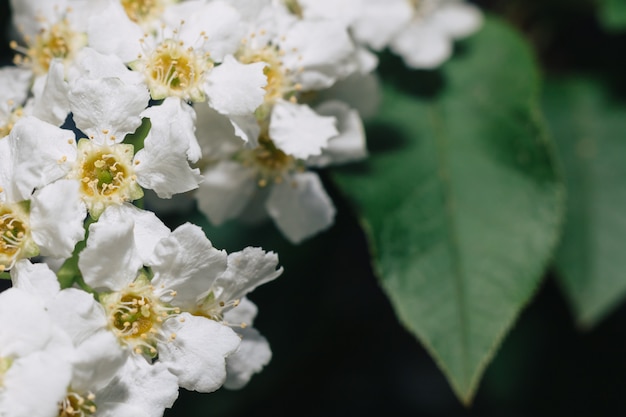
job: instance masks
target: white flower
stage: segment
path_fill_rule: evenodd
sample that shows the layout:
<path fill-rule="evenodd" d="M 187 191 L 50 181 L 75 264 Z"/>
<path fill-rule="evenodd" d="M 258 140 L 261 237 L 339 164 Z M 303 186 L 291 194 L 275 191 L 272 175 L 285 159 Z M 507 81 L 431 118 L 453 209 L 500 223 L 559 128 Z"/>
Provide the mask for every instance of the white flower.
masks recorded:
<path fill-rule="evenodd" d="M 280 98 L 288 100 L 298 92 L 323 89 L 328 87 L 351 71 L 353 67 L 350 60 L 353 56 L 354 46 L 344 25 L 334 20 L 300 20 L 277 7 L 268 7 L 256 19 L 249 23 L 248 33 L 236 56 L 242 63 L 265 62 L 268 66 L 265 71 L 268 78 L 265 102 L 272 102 Z"/>
<path fill-rule="evenodd" d="M 195 162 L 201 157 L 199 146 L 195 137 L 195 113 L 192 107 L 173 97 L 167 99 L 160 105 L 145 109 L 148 101 L 147 91 L 141 82 L 141 77 L 135 72 L 130 71 L 115 56 L 105 56 L 90 48 L 85 48 L 78 58 L 70 99 L 71 107 L 78 127 L 85 132 L 100 145 L 109 145 L 116 144 L 123 140 L 124 135 L 135 130 L 144 118 L 150 119 L 150 129 L 144 141 L 144 148 L 135 155 L 131 164 L 135 168 L 127 167 L 128 178 L 132 180 L 134 172 L 140 185 L 153 190 L 162 198 L 169 198 L 174 194 L 188 191 L 195 188 L 201 179 L 198 170 L 190 168 L 188 161 Z M 122 197 L 125 202 L 134 199 Z M 100 125 L 107 129 L 99 130 Z"/>
<path fill-rule="evenodd" d="M 363 7 L 360 0 L 345 0 L 338 2 L 331 0 L 282 0 L 289 12 L 301 19 L 310 21 L 325 20 L 331 20 L 340 23 L 347 31 L 358 20 L 363 12 Z M 378 63 L 378 58 L 364 46 L 356 43 L 351 62 L 354 68 L 346 67 L 350 73 L 355 70 L 363 74 L 369 73 L 375 69 Z"/>
<path fill-rule="evenodd" d="M 259 248 L 248 247 L 242 251 L 229 254 L 228 259 L 228 266 L 225 272 L 213 282 L 208 291 L 203 291 L 194 301 L 188 302 L 180 307 L 191 311 L 198 315 L 204 316 L 233 327 L 238 334 L 242 337 L 242 341 L 237 351 L 227 358 L 227 369 L 228 375 L 225 386 L 231 389 L 241 388 L 247 383 L 253 374 L 258 372 L 271 360 L 271 351 L 267 341 L 252 325 L 257 312 L 256 306 L 245 296 L 259 286 L 275 279 L 283 272 L 283 268 L 278 268 L 278 256 L 272 252 L 267 253 Z"/>
<path fill-rule="evenodd" d="M 234 115 L 251 114 L 262 101 L 265 78 L 263 74 L 263 65 L 242 65 L 233 60 L 231 55 L 236 51 L 243 34 L 239 15 L 235 9 L 221 1 L 204 2 L 200 1 L 190 1 L 164 8 L 161 14 L 163 25 L 156 34 L 144 30 L 128 18 L 119 4 L 113 3 L 97 18 L 92 19 L 89 32 L 90 44 L 101 53 L 117 55 L 134 70 L 142 75 L 153 99 L 158 100 L 168 97 L 176 97 L 184 101 L 202 102 L 206 100 L 220 112 Z M 108 29 L 113 26 L 118 29 L 113 33 Z"/>
<path fill-rule="evenodd" d="M 255 129 L 251 128 L 252 120 L 232 120 L 237 134 L 253 145 L 257 145 L 259 134 L 268 136 L 282 151 L 297 158 L 304 159 L 312 155 L 319 155 L 330 139 L 337 134 L 334 118 L 319 115 L 303 102 L 303 94 L 327 88 L 357 69 L 354 60 L 355 50 L 345 26 L 336 21 L 326 20 L 299 20 L 280 7 L 266 7 L 257 19 L 249 22 L 249 32 L 235 57 L 242 63 L 264 63 L 267 82 L 264 103 L 255 113 L 258 125 Z"/>
<path fill-rule="evenodd" d="M 79 196 L 73 202 L 78 206 L 85 205 L 92 217 L 96 219 L 107 206 L 136 200 L 144 194 L 141 185 L 155 190 L 159 196 L 166 197 L 195 188 L 201 179 L 198 170 L 189 167 L 188 159 L 197 159 L 200 152 L 193 133 L 194 114 L 191 108 L 176 101 L 166 101 L 161 105 L 144 110 L 148 103 L 148 93 L 142 85 L 126 84 L 118 78 L 89 79 L 84 77 L 72 82 L 69 101 L 77 127 L 90 137 L 75 142 L 74 134 L 32 117 L 23 117 L 15 128 L 22 143 L 29 144 L 31 148 L 21 148 L 17 154 L 21 162 L 15 165 L 24 176 L 30 177 L 21 189 L 23 193 L 60 178 L 65 178 L 75 181 L 78 185 Z M 121 143 L 127 134 L 135 131 L 142 122 L 143 115 L 155 121 L 144 142 L 144 149 L 135 156 L 133 145 Z M 32 149 L 41 150 L 33 154 Z"/>
<path fill-rule="evenodd" d="M 452 51 L 452 40 L 467 36 L 477 30 L 482 22 L 482 16 L 478 8 L 461 0 L 362 0 L 362 15 L 352 24 L 352 32 L 357 40 L 376 50 L 380 50 L 387 46 L 402 57 L 407 65 L 413 68 L 434 69 L 448 59 Z"/>
<path fill-rule="evenodd" d="M 63 398 L 58 403 L 58 412 L 62 415 L 74 416 L 114 415 L 125 410 L 144 410 L 130 415 L 141 416 L 144 411 L 150 416 L 161 416 L 165 408 L 172 405 L 177 396 L 178 388 L 175 377 L 168 373 L 152 373 L 141 370 L 128 361 L 129 352 L 121 346 L 114 334 L 109 329 L 105 309 L 89 294 L 84 291 L 73 288 L 61 290 L 55 274 L 44 264 L 32 264 L 27 261 L 20 261 L 11 273 L 14 286 L 38 296 L 44 305 L 55 324 L 69 335 L 74 346 L 71 357 L 72 375 Z M 132 385 L 128 383 L 129 378 L 135 378 Z M 147 395 L 136 395 L 137 391 Z M 150 385 L 149 391 L 143 385 Z"/>
<path fill-rule="evenodd" d="M 63 397 L 58 403 L 58 411 L 67 415 L 93 416 L 105 406 L 98 398 L 99 392 L 111 382 L 125 362 L 127 354 L 106 327 L 106 319 L 102 307 L 96 302 L 91 294 L 72 288 L 61 290 L 55 274 L 44 264 L 32 264 L 27 261 L 19 261 L 11 273 L 14 286 L 37 296 L 45 307 L 50 317 L 61 332 L 67 333 L 71 340 L 73 349 L 69 359 L 72 366 L 71 378 L 65 385 L 66 389 Z M 123 401 L 124 397 L 117 400 Z"/>
<path fill-rule="evenodd" d="M 11 0 L 12 14 L 14 25 L 21 33 L 27 46 L 21 46 L 15 41 L 11 41 L 11 47 L 22 55 L 15 56 L 16 63 L 30 69 L 36 77 L 45 76 L 48 72 L 51 62 L 56 59 L 60 60 L 67 70 L 71 66 L 76 55 L 87 44 L 86 23 L 90 15 L 98 14 L 98 10 L 102 7 L 103 0 L 80 1 L 74 0 Z"/>
<path fill-rule="evenodd" d="M 75 205 L 72 200 L 78 198 L 78 184 L 68 181 L 54 181 L 65 175 L 62 163 L 63 149 L 67 147 L 67 139 L 69 132 L 60 130 L 53 135 L 36 138 L 30 135 L 24 130 L 28 123 L 28 118 L 23 118 L 16 125 L 9 136 L 0 140 L 0 269 L 10 269 L 18 259 L 29 258 L 39 254 L 63 259 L 70 256 L 76 243 L 84 237 L 82 222 L 86 214 L 84 207 Z M 54 164 L 41 163 L 47 160 L 55 160 Z"/>
<path fill-rule="evenodd" d="M 199 135 L 200 140 L 211 142 L 206 147 L 212 151 L 215 161 L 209 161 L 203 171 L 204 181 L 200 184 L 197 196 L 199 209 L 215 224 L 220 224 L 227 220 L 236 218 L 251 210 L 261 211 L 270 216 L 284 235 L 293 242 L 297 243 L 329 227 L 334 219 L 335 210 L 316 173 L 306 171 L 306 166 L 324 166 L 337 162 L 345 162 L 362 158 L 365 154 L 365 140 L 361 120 L 355 112 L 339 102 L 330 102 L 319 107 L 319 111 L 337 119 L 341 133 L 331 138 L 325 150 L 318 156 L 302 159 L 297 159 L 278 148 L 271 140 L 261 137 L 257 148 L 249 149 L 235 146 L 237 139 L 231 129 L 214 113 L 203 114 L 200 119 L 206 124 L 199 125 L 198 131 L 210 128 Z"/>
<path fill-rule="evenodd" d="M 226 269 L 226 253 L 215 249 L 197 226 L 186 224 L 170 233 L 156 217 L 126 206 L 112 206 L 105 211 L 98 222 L 91 225 L 86 249 L 80 254 L 79 263 L 85 282 L 100 292 L 100 300 L 106 311 L 110 329 L 114 332 L 121 343 L 132 349 L 136 365 L 143 368 L 157 356 L 160 364 L 177 377 L 179 386 L 192 390 L 211 393 L 222 385 L 226 377 L 225 358 L 238 347 L 240 340 L 230 328 L 210 319 L 189 314 L 175 304 L 197 297 L 207 283 L 212 281 Z"/>

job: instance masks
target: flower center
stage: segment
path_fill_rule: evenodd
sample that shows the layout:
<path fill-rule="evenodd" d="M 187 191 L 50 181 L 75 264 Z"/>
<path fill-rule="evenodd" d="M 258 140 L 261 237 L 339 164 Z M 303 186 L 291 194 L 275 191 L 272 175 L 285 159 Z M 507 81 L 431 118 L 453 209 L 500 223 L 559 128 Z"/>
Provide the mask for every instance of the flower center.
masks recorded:
<path fill-rule="evenodd" d="M 258 185 L 263 188 L 272 182 L 277 183 L 281 183 L 286 173 L 299 169 L 299 165 L 294 157 L 285 153 L 275 145 L 268 135 L 265 128 L 259 138 L 259 146 L 251 150 L 245 150 L 236 155 L 235 159 L 240 161 L 244 166 L 253 167 L 258 170 Z"/>
<path fill-rule="evenodd" d="M 35 74 L 40 75 L 45 75 L 48 71 L 52 59 L 58 58 L 63 60 L 66 64 L 72 62 L 76 53 L 87 44 L 87 38 L 85 34 L 74 31 L 71 27 L 67 19 L 63 18 L 53 25 L 47 28 L 42 29 L 33 39 L 27 36 L 25 38 L 28 48 L 19 47 L 15 41 L 10 42 L 11 48 L 23 54 L 25 56 L 18 55 L 14 58 L 14 62 L 19 65 L 31 66 Z"/>
<path fill-rule="evenodd" d="M 134 152 L 133 144 L 115 144 L 111 146 L 104 146 L 98 145 L 87 139 L 81 139 L 78 144 L 79 156 L 75 168 L 67 177 L 81 180 L 81 193 L 92 217 L 97 218 L 108 205 L 115 204 L 121 204 L 127 201 L 131 201 L 143 197 L 143 191 L 137 183 L 132 166 L 132 159 Z"/>
<path fill-rule="evenodd" d="M 165 39 L 153 51 L 145 56 L 141 55 L 138 60 L 130 64 L 132 69 L 142 72 L 145 76 L 153 99 L 158 100 L 171 96 L 179 97 L 185 100 L 198 102 L 205 100 L 205 94 L 203 90 L 203 83 L 205 75 L 213 66 L 208 54 L 196 52 L 192 47 L 185 47 L 183 42 L 172 39 Z"/>
<path fill-rule="evenodd" d="M 0 272 L 12 268 L 17 260 L 30 257 L 35 256 L 39 253 L 39 249 L 32 239 L 28 220 L 29 216 L 26 210 L 19 205 L 11 204 L 0 204 Z"/>
<path fill-rule="evenodd" d="M 89 393 L 85 396 L 79 394 L 75 392 L 70 391 L 63 401 L 59 403 L 59 412 L 58 417 L 86 417 L 95 415 L 96 410 L 96 406 L 94 402 L 95 398 L 95 394 Z"/>
<path fill-rule="evenodd" d="M 120 189 L 127 175 L 125 167 L 118 162 L 115 155 L 101 152 L 91 156 L 88 160 L 84 162 L 82 168 L 84 173 L 83 182 L 83 193 L 90 195 L 99 194 L 108 196 Z"/>
<path fill-rule="evenodd" d="M 164 6 L 163 1 L 157 0 L 121 0 L 121 4 L 129 18 L 133 21 L 139 24 L 149 23 L 154 20 L 163 12 Z"/>
<path fill-rule="evenodd" d="M 226 323 L 224 320 L 224 315 L 225 311 L 236 307 L 240 304 L 240 300 L 233 300 L 226 302 L 217 299 L 213 290 L 197 307 L 197 309 L 191 313 L 197 316 L 201 316 L 221 323 L 227 325 L 231 325 L 231 323 Z M 245 327 L 246 323 L 235 323 L 236 326 Z"/>
<path fill-rule="evenodd" d="M 276 46 L 270 45 L 258 50 L 246 48 L 238 53 L 238 60 L 244 64 L 263 62 L 267 64 L 264 70 L 264 74 L 267 78 L 267 84 L 264 88 L 266 92 L 264 99 L 266 105 L 265 107 L 273 105 L 279 99 L 284 98 L 294 101 L 296 98 L 295 94 L 302 88 L 299 84 L 293 84 L 289 76 L 289 70 L 283 66 L 281 58 L 284 53 Z"/>
<path fill-rule="evenodd" d="M 166 305 L 160 301 L 154 293 L 154 289 L 145 274 L 141 273 L 136 280 L 122 291 L 103 295 L 101 299 L 109 318 L 109 325 L 111 329 L 122 343 L 130 346 L 135 354 L 142 354 L 152 358 L 157 356 L 156 342 L 164 337 L 160 332 L 162 322 L 170 316 L 180 313 L 180 309 Z"/>

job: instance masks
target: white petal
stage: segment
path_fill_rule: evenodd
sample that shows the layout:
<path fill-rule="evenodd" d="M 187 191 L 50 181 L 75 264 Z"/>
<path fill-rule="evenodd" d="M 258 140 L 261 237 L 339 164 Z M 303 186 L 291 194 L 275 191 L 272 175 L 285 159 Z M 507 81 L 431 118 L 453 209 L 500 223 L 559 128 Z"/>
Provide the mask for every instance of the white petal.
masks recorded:
<path fill-rule="evenodd" d="M 205 161 L 217 160 L 222 159 L 229 158 L 236 152 L 242 149 L 243 143 L 240 137 L 236 135 L 234 126 L 233 117 L 227 117 L 208 107 L 210 106 L 200 105 L 195 108 L 197 115 L 196 133 Z M 243 130 L 256 129 L 256 134 L 253 139 L 256 140 L 260 128 L 254 116 L 243 116 L 234 118 L 238 121 L 236 123 Z M 244 119 L 242 128 L 239 119 Z"/>
<path fill-rule="evenodd" d="M 37 81 L 43 83 L 43 89 L 34 89 L 35 95 L 31 115 L 57 126 L 62 125 L 66 119 L 70 111 L 70 107 L 68 97 L 69 91 L 69 87 L 65 80 L 65 66 L 62 60 L 58 59 L 54 59 L 51 63 L 48 72 L 46 76 Z M 40 94 L 36 94 L 39 90 Z"/>
<path fill-rule="evenodd" d="M 379 62 L 378 56 L 366 48 L 361 46 L 357 46 L 356 54 L 356 58 L 358 62 L 359 66 L 359 73 L 364 75 L 371 73 L 376 70 Z"/>
<path fill-rule="evenodd" d="M 205 214 L 213 224 L 218 225 L 230 219 L 235 218 L 242 212 L 255 193 L 257 187 L 254 177 L 254 171 L 238 163 L 230 161 L 223 161 L 203 172 L 204 180 L 199 186 L 197 197 L 199 210 Z"/>
<path fill-rule="evenodd" d="M 127 63 L 137 59 L 138 54 L 141 53 L 140 40 L 143 36 L 143 32 L 140 27 L 130 20 L 119 2 L 109 2 L 109 6 L 90 19 L 88 33 L 89 45 L 103 54 L 111 54 L 119 56 L 123 62 Z"/>
<path fill-rule="evenodd" d="M 215 249 L 199 227 L 186 222 L 179 227 L 168 237 L 160 240 L 155 248 L 153 258 L 149 264 L 155 275 L 152 282 L 157 291 L 162 285 L 166 291 L 161 297 L 164 301 L 171 302 L 177 306 L 194 305 L 199 297 L 208 291 L 214 280 L 226 270 L 227 262 L 227 252 Z M 175 290 L 177 293 L 175 297 L 169 296 L 169 290 Z"/>
<path fill-rule="evenodd" d="M 107 209 L 99 219 L 89 227 L 89 236 L 86 247 L 79 255 L 79 268 L 83 275 L 85 282 L 97 291 L 120 290 L 135 279 L 138 271 L 142 266 L 142 262 L 136 248 L 133 233 L 134 221 L 128 218 L 121 218 L 109 219 L 105 216 Z"/>
<path fill-rule="evenodd" d="M 269 134 L 276 145 L 286 153 L 301 159 L 305 159 L 311 156 L 320 154 L 330 138 L 336 136 L 338 132 L 335 126 L 336 121 L 335 117 L 327 117 L 319 115 L 306 105 L 295 104 L 285 101 L 279 101 L 275 105 L 271 116 Z"/>
<path fill-rule="evenodd" d="M 294 71 L 295 78 L 302 86 L 304 91 L 327 88 L 345 73 L 342 63 L 350 58 L 354 51 L 354 46 L 345 27 L 338 21 L 311 21 L 301 20 L 292 27 L 281 46 L 287 52 L 283 58 L 284 66 Z M 300 67 L 304 71 L 297 71 Z"/>
<path fill-rule="evenodd" d="M 141 410 L 149 417 L 162 417 L 165 409 L 171 407 L 178 396 L 178 385 L 176 376 L 171 373 L 164 364 L 158 361 L 149 365 L 142 356 L 130 355 L 128 359 L 114 380 L 103 390 L 98 393 L 96 400 L 100 403 L 124 403 L 130 407 L 135 407 Z M 140 417 L 142 413 L 135 416 Z"/>
<path fill-rule="evenodd" d="M 151 128 L 144 142 L 144 148 L 135 155 L 135 170 L 138 182 L 142 187 L 154 190 L 162 198 L 169 198 L 174 194 L 182 193 L 197 188 L 201 180 L 199 168 L 193 169 L 189 166 L 188 155 L 192 146 L 192 156 L 199 156 L 199 148 L 194 133 L 195 114 L 190 106 L 175 98 L 165 100 L 161 106 L 154 106 L 145 111 L 142 115 L 151 119 Z"/>
<path fill-rule="evenodd" d="M 362 6 L 359 0 L 343 0 L 340 2 L 336 2 L 336 0 L 299 0 L 298 3 L 302 6 L 304 17 L 307 19 L 313 20 L 313 18 L 332 19 L 339 19 L 343 25 L 347 27 L 358 17 L 360 10 Z"/>
<path fill-rule="evenodd" d="M 42 255 L 57 258 L 69 258 L 72 253 L 77 242 L 83 240 L 85 232 L 83 226 L 83 221 L 86 216 L 86 207 L 80 198 L 78 181 L 70 180 L 60 180 L 52 184 L 46 186 L 34 193 L 31 199 L 31 223 L 33 239 L 40 249 Z"/>
<path fill-rule="evenodd" d="M 265 92 L 264 87 L 267 83 L 266 76 L 262 73 L 266 63 L 241 64 L 230 55 L 225 57 L 223 63 L 213 69 L 209 76 L 205 87 L 208 97 L 208 103 L 214 109 L 223 114 L 236 116 L 252 114 L 259 105 L 263 103 Z"/>
<path fill-rule="evenodd" d="M 15 360 L 3 378 L 3 388 L 0 392 L 0 409 L 4 415 L 12 417 L 50 417 L 58 415 L 58 403 L 66 396 L 71 377 L 71 365 L 52 352 L 43 351 Z M 10 414 L 3 413 L 10 409 Z"/>
<path fill-rule="evenodd" d="M 434 24 L 438 26 L 444 33 L 453 38 L 461 38 L 469 35 L 479 29 L 482 23 L 482 14 L 479 8 L 471 4 L 462 2 L 446 2 L 434 12 L 431 18 Z"/>
<path fill-rule="evenodd" d="M 50 315 L 57 324 L 66 331 L 73 341 L 74 345 L 79 345 L 99 331 L 103 331 L 107 325 L 107 320 L 103 307 L 94 299 L 93 295 L 81 290 L 74 288 L 68 288 L 59 292 L 57 295 L 47 306 Z"/>
<path fill-rule="evenodd" d="M 27 200 L 34 190 L 65 176 L 69 170 L 70 164 L 76 157 L 76 146 L 74 133 L 68 130 L 64 130 L 35 118 L 29 116 L 21 119 L 16 123 L 9 136 L 14 162 L 14 177 L 19 194 L 17 201 Z M 37 152 L 33 152 L 36 148 Z"/>
<path fill-rule="evenodd" d="M 106 386 L 117 374 L 125 363 L 127 359 L 128 352 L 121 347 L 118 340 L 112 333 L 103 327 L 100 331 L 95 332 L 76 347 L 75 354 L 73 358 L 73 370 L 72 387 L 78 391 L 86 391 L 96 392 Z"/>
<path fill-rule="evenodd" d="M 328 145 L 322 152 L 320 156 L 311 158 L 307 161 L 307 165 L 312 165 L 320 167 L 326 166 L 332 163 L 337 164 L 354 161 L 365 158 L 367 154 L 365 138 L 365 133 L 361 119 L 357 111 L 352 109 L 342 102 L 333 100 L 325 102 L 316 108 L 318 114 L 337 117 L 339 134 L 329 140 Z"/>
<path fill-rule="evenodd" d="M 154 251 L 154 249 L 160 239 L 167 237 L 171 233 L 170 229 L 162 223 L 153 212 L 140 209 L 129 203 L 110 207 L 103 213 L 105 221 L 114 223 L 126 219 L 132 219 L 134 223 L 133 232 L 135 244 L 135 248 L 141 260 L 141 264 L 147 264 Z"/>
<path fill-rule="evenodd" d="M 258 146 L 258 138 L 261 132 L 261 128 L 255 116 L 251 115 L 245 116 L 230 116 L 230 122 L 232 127 L 234 128 L 234 132 L 237 137 L 243 139 L 248 147 L 254 147 Z"/>
<path fill-rule="evenodd" d="M 17 189 L 14 179 L 14 162 L 12 152 L 12 141 L 6 137 L 0 139 L 0 203 L 5 202 L 17 202 L 24 199 L 21 194 Z"/>
<path fill-rule="evenodd" d="M 219 287 L 223 290 L 216 297 L 224 302 L 242 298 L 257 287 L 276 278 L 283 272 L 283 268 L 278 268 L 278 256 L 273 252 L 266 252 L 260 248 L 248 247 L 241 251 L 232 253 L 228 255 L 228 266 L 226 272 L 215 282 L 214 287 Z"/>
<path fill-rule="evenodd" d="M 85 47 L 81 49 L 76 58 L 75 63 L 70 69 L 70 79 L 74 80 L 83 77 L 94 80 L 101 78 L 118 78 L 127 84 L 139 84 L 143 82 L 143 75 L 129 69 L 117 55 L 107 55 L 100 53 L 92 48 Z"/>
<path fill-rule="evenodd" d="M 365 0 L 362 8 L 362 12 L 359 18 L 352 26 L 352 33 L 359 42 L 366 44 L 375 50 L 379 51 L 386 47 L 391 40 L 410 20 L 413 14 L 413 11 L 408 1 L 404 0 L 388 0 L 384 1 L 376 0 Z"/>
<path fill-rule="evenodd" d="M 402 57 L 407 66 L 414 68 L 425 69 L 432 69 L 437 67 L 449 58 L 452 52 L 452 41 L 446 34 L 442 32 L 430 22 L 414 22 L 399 34 L 392 42 L 390 46 L 391 50 Z"/>
<path fill-rule="evenodd" d="M 19 357 L 44 349 L 53 342 L 57 328 L 53 326 L 51 319 L 44 309 L 43 300 L 23 290 L 15 288 L 11 288 L 0 293 L 0 349 L 0 357 Z"/>
<path fill-rule="evenodd" d="M 79 129 L 101 144 L 108 144 L 121 142 L 126 134 L 134 132 L 140 126 L 142 121 L 140 114 L 147 107 L 149 100 L 149 93 L 146 87 L 141 85 L 127 84 L 117 78 L 107 78 L 92 80 L 84 78 L 78 80 L 71 86 L 70 103 L 76 125 Z"/>
<path fill-rule="evenodd" d="M 72 345 L 68 336 L 53 324 L 40 299 L 19 289 L 12 288 L 0 293 L 0 357 L 9 358 L 14 361 L 4 374 L 0 394 L 0 411 L 12 410 L 10 416 L 51 416 L 56 409 L 56 405 L 65 395 L 70 380 L 71 370 L 69 359 L 72 352 Z M 34 392 L 37 396 L 37 401 L 32 401 Z"/>
<path fill-rule="evenodd" d="M 26 100 L 30 87 L 33 74 L 30 70 L 21 67 L 5 66 L 0 69 L 0 95 L 3 99 L 0 105 L 0 117 L 7 117 L 6 110 L 4 107 L 5 101 L 13 101 L 12 106 L 21 106 Z"/>
<path fill-rule="evenodd" d="M 55 8 L 52 6 L 57 4 L 57 2 L 35 1 L 11 0 L 12 18 L 16 28 L 20 28 L 20 31 L 26 36 L 36 36 L 42 27 L 42 23 L 41 19 L 35 19 L 36 16 L 55 16 Z"/>
<path fill-rule="evenodd" d="M 207 37 L 198 49 L 209 52 L 212 59 L 217 62 L 222 61 L 226 55 L 235 53 L 240 45 L 241 40 L 244 34 L 239 13 L 225 1 L 213 1 L 211 2 L 184 2 L 167 9 L 163 16 L 165 21 L 172 27 L 179 27 L 181 19 L 185 21 L 179 32 L 180 39 L 188 45 L 193 45 L 197 47 L 198 39 L 202 38 L 201 31 Z"/>
<path fill-rule="evenodd" d="M 245 296 L 239 299 L 239 302 L 236 307 L 231 308 L 224 313 L 224 322 L 235 326 L 246 327 L 252 326 L 257 315 L 258 311 L 258 307 Z M 241 329 L 235 327 L 237 332 Z"/>
<path fill-rule="evenodd" d="M 152 417 L 141 409 L 141 408 L 122 403 L 112 402 L 108 402 L 100 403 L 99 400 L 100 397 L 96 397 L 96 404 L 98 412 L 98 417 Z M 155 417 L 161 417 L 162 412 L 154 416 Z"/>
<path fill-rule="evenodd" d="M 240 345 L 237 351 L 227 358 L 227 378 L 223 387 L 230 389 L 239 389 L 244 387 L 251 378 L 253 374 L 260 372 L 271 360 L 272 354 L 269 344 L 265 338 L 254 328 L 247 327 L 243 329 L 238 329 L 238 333 L 242 338 Z"/>
<path fill-rule="evenodd" d="M 142 113 L 142 117 L 149 117 L 151 124 L 149 135 L 158 133 L 160 136 L 169 137 L 170 142 L 168 146 L 173 149 L 186 149 L 188 159 L 192 162 L 197 162 L 202 155 L 195 133 L 197 116 L 194 108 L 178 98 L 174 97 L 169 97 L 165 99 L 161 105 L 149 107 Z M 158 144 L 166 143 L 163 138 Z M 147 137 L 145 141 L 150 141 Z"/>
<path fill-rule="evenodd" d="M 286 181 L 281 184 L 275 184 L 266 203 L 268 212 L 282 233 L 293 243 L 297 243 L 327 228 L 332 225 L 335 213 L 335 209 L 330 199 L 326 193 L 317 174 L 306 172 L 295 176 L 292 181 Z"/>
<path fill-rule="evenodd" d="M 11 278 L 13 287 L 18 288 L 32 294 L 36 295 L 46 302 L 55 297 L 60 290 L 60 285 L 55 274 L 47 265 L 42 263 L 34 264 L 27 260 L 22 260 L 17 262 L 11 272 Z"/>
<path fill-rule="evenodd" d="M 230 0 L 230 4 L 234 6 L 241 14 L 243 19 L 247 21 L 252 21 L 258 19 L 264 8 L 268 7 L 273 0 L 259 0 L 252 2 L 248 0 Z"/>
<path fill-rule="evenodd" d="M 183 313 L 177 317 L 164 321 L 163 330 L 167 334 L 176 334 L 175 339 L 170 341 L 158 343 L 159 360 L 166 364 L 171 372 L 177 376 L 179 385 L 185 389 L 203 392 L 212 392 L 216 390 L 224 383 L 226 376 L 226 369 L 225 358 L 236 350 L 240 342 L 240 338 L 228 327 L 206 318 Z"/>

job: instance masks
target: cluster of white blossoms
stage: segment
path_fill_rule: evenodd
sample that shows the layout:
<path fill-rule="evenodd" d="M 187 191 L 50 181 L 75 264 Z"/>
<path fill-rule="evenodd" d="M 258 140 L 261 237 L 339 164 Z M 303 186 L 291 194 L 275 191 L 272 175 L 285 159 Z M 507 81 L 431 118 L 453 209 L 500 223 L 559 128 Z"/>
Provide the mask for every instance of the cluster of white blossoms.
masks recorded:
<path fill-rule="evenodd" d="M 388 47 L 413 68 L 435 68 L 449 57 L 453 40 L 477 30 L 482 19 L 477 9 L 461 0 L 64 0 L 11 0 L 16 65 L 0 68 L 0 273 L 11 278 L 12 288 L 0 293 L 0 417 L 159 416 L 174 403 L 180 387 L 201 392 L 243 387 L 272 357 L 268 343 L 252 326 L 257 307 L 245 297 L 249 291 L 281 274 L 276 254 L 251 247 L 229 254 L 214 248 L 199 227 L 187 223 L 171 231 L 152 212 L 136 206 L 147 188 L 160 199 L 192 194 L 200 211 L 215 225 L 236 218 L 254 222 L 270 218 L 285 237 L 295 244 L 331 226 L 336 211 L 315 169 L 362 159 L 367 155 L 361 117 L 371 114 L 376 103 L 373 73 L 378 63 L 375 52 Z M 161 200 L 147 201 L 157 209 Z"/>

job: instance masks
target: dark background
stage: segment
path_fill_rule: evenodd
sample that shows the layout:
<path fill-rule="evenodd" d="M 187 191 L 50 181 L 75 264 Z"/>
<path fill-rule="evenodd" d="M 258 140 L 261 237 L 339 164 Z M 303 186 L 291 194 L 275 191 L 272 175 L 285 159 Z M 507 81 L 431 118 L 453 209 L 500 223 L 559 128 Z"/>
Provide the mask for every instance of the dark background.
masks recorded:
<path fill-rule="evenodd" d="M 548 273 L 534 300 L 523 312 L 484 376 L 472 407 L 468 409 L 460 405 L 437 366 L 416 340 L 399 325 L 369 266 L 366 242 L 352 214 L 330 182 L 326 181 L 339 210 L 336 225 L 329 231 L 299 246 L 289 246 L 270 225 L 255 230 L 243 242 L 278 251 L 285 273 L 279 279 L 256 290 L 250 298 L 257 303 L 260 312 L 255 325 L 270 341 L 275 356 L 269 366 L 240 391 L 221 390 L 212 394 L 200 394 L 183 391 L 173 410 L 165 416 L 375 416 L 379 415 L 452 416 L 602 416 L 626 414 L 626 308 L 620 308 L 592 331 L 582 332 L 576 328 L 568 307 L 556 286 L 552 271 Z M 623 96 L 626 89 L 626 37 L 604 33 L 598 24 L 592 2 L 583 0 L 485 0 L 476 2 L 486 10 L 501 16 L 520 29 L 534 46 L 543 71 L 552 77 L 583 72 L 609 81 L 615 95 Z M 238 234 L 240 229 L 206 230 L 216 246 L 234 250 L 242 248 Z M 6 34 L 0 43 L 0 63 L 9 64 L 11 56 Z M 6 0 L 0 0 L 1 27 L 8 28 L 9 10 Z M 437 78 L 437 73 L 415 71 L 411 75 L 428 81 Z M 181 217 L 167 219 L 172 227 L 186 219 Z"/>

